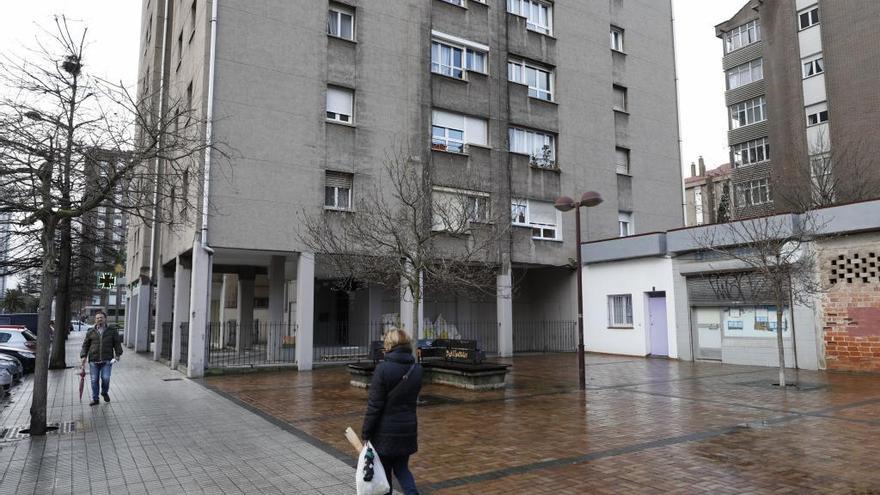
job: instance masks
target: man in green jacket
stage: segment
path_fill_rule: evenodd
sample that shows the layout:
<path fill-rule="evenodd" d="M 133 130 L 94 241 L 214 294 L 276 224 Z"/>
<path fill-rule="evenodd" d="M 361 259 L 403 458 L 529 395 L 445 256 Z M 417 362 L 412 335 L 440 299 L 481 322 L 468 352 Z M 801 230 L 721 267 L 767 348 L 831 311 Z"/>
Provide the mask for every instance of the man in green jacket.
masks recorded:
<path fill-rule="evenodd" d="M 106 321 L 106 314 L 102 311 L 98 311 L 95 316 L 95 324 L 86 334 L 80 354 L 82 361 L 81 365 L 84 369 L 87 359 L 90 365 L 90 374 L 92 394 L 91 406 L 99 404 L 99 377 L 101 382 L 101 395 L 106 402 L 110 402 L 109 387 L 112 365 L 118 361 L 123 352 L 121 339 L 115 326 L 107 326 Z"/>

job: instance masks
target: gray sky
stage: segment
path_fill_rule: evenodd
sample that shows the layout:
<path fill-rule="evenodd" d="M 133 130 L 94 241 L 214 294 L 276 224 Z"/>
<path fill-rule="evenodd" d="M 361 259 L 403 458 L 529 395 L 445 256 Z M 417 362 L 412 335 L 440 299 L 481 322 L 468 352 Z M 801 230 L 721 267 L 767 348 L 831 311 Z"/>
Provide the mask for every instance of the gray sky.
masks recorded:
<path fill-rule="evenodd" d="M 728 162 L 728 155 L 726 142 L 727 117 L 723 99 L 724 81 L 721 65 L 721 41 L 714 36 L 714 25 L 730 17 L 744 4 L 746 0 L 673 0 L 675 19 L 676 53 L 679 83 L 679 100 L 682 147 L 682 160 L 685 177 L 689 174 L 689 163 L 701 155 L 705 157 L 708 168 Z M 24 45 L 32 46 L 40 25 L 51 28 L 54 14 L 63 14 L 88 26 L 91 42 L 86 63 L 91 65 L 92 70 L 112 80 L 121 80 L 131 87 L 136 83 L 140 24 L 141 0 L 32 0 L 7 2 L 0 20 L 0 47 L 4 53 Z"/>

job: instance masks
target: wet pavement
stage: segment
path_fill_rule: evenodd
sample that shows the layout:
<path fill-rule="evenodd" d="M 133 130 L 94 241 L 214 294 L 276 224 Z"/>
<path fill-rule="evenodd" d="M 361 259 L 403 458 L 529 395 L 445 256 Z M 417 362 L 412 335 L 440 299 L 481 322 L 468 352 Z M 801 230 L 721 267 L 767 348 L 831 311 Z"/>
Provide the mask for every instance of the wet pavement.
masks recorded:
<path fill-rule="evenodd" d="M 475 392 L 438 385 L 426 385 L 421 393 L 426 403 L 419 408 L 419 453 L 412 459 L 412 468 L 422 492 L 446 494 L 711 493 L 880 493 L 880 457 L 874 453 L 880 446 L 880 376 L 802 371 L 796 374 L 801 387 L 782 390 L 772 385 L 777 371 L 767 368 L 597 355 L 587 356 L 588 391 L 578 391 L 575 354 L 522 356 L 503 361 L 514 365 L 506 390 Z M 359 431 L 368 392 L 349 385 L 346 369 L 334 366 L 307 373 L 288 371 L 209 377 L 204 384 L 306 438 L 337 457 L 355 459 L 342 433 L 348 425 Z"/>

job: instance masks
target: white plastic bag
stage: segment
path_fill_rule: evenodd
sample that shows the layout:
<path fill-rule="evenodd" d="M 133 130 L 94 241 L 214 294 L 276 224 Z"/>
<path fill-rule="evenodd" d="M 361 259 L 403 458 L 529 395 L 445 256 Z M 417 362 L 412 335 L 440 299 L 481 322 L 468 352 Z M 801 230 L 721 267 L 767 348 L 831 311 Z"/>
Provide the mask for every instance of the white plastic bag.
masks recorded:
<path fill-rule="evenodd" d="M 368 440 L 365 444 L 358 458 L 356 474 L 356 481 L 357 495 L 386 495 L 390 490 L 390 485 L 378 455 Z M 364 481 L 365 470 L 367 466 L 368 450 L 372 453 L 373 459 L 372 463 L 373 469 L 373 475 L 370 481 Z"/>

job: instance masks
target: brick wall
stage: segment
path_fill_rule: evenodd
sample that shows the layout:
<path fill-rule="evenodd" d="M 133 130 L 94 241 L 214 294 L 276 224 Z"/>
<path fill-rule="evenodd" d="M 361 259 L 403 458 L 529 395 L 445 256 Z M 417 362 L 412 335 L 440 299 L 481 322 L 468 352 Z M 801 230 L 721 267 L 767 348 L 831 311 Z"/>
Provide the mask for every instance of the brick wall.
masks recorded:
<path fill-rule="evenodd" d="M 834 241 L 838 245 L 821 250 L 821 275 L 823 283 L 828 289 L 822 296 L 823 323 L 826 367 L 831 370 L 864 371 L 880 372 L 880 244 L 873 235 L 870 240 L 860 235 L 858 241 L 854 239 Z M 850 246 L 840 246 L 844 243 Z"/>

